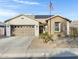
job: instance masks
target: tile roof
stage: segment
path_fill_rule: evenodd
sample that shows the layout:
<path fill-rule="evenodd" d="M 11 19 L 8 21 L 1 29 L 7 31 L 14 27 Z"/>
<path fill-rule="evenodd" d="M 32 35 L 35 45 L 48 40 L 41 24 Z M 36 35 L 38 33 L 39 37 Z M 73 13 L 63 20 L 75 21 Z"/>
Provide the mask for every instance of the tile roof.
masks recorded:
<path fill-rule="evenodd" d="M 6 20 L 5 22 L 9 21 L 10 20 L 21 16 L 25 16 L 35 20 L 39 22 L 43 22 L 41 23 L 45 22 L 45 21 L 50 19 L 51 18 L 57 17 L 57 16 L 62 18 L 70 22 L 72 21 L 68 19 L 58 15 L 54 16 L 55 15 L 26 15 L 22 14 L 20 15 L 19 15 L 10 19 Z"/>
<path fill-rule="evenodd" d="M 35 19 L 43 19 L 51 17 L 50 15 L 35 15 Z"/>

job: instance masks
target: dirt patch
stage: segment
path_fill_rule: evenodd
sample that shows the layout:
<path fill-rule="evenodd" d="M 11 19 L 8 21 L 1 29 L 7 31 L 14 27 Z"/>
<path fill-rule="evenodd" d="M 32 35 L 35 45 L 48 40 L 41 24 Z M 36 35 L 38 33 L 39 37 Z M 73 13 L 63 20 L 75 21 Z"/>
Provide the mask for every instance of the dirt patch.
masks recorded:
<path fill-rule="evenodd" d="M 32 42 L 30 46 L 28 47 L 32 49 L 35 48 L 35 49 L 40 48 L 45 48 L 43 49 L 47 48 L 45 49 L 50 48 L 48 49 L 56 48 L 77 48 L 77 46 L 74 46 L 74 43 L 73 46 L 75 47 L 72 47 L 72 45 L 72 44 L 68 44 L 68 42 L 66 42 L 63 40 L 58 40 L 51 42 L 51 41 L 47 43 L 44 43 L 42 39 L 38 39 L 37 37 L 37 39 L 35 38 Z"/>

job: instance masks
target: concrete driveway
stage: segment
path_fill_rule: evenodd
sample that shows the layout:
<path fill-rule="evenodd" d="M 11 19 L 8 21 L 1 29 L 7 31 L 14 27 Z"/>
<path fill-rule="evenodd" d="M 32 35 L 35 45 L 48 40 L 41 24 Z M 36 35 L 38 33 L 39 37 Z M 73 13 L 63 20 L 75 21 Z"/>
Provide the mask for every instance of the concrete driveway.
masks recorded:
<path fill-rule="evenodd" d="M 60 53 L 66 53 L 66 56 L 68 56 L 69 53 L 70 53 L 70 56 L 74 56 L 74 53 L 77 56 L 77 48 L 73 48 L 73 49 L 72 48 L 53 48 L 53 49 L 50 49 L 48 48 L 48 49 L 42 49 L 42 48 L 39 48 L 39 49 L 29 49 L 30 46 L 33 39 L 35 38 L 36 39 L 35 37 L 9 37 L 9 38 L 0 39 L 0 57 L 36 57 L 36 56 L 39 57 L 40 56 L 40 57 L 45 57 L 45 56 L 55 56 L 56 55 L 56 56 L 60 56 Z M 68 53 L 68 54 L 67 53 Z M 59 55 L 58 54 L 59 54 Z M 62 55 L 62 54 L 61 55 Z"/>
<path fill-rule="evenodd" d="M 27 49 L 31 43 L 31 42 L 33 39 L 33 37 L 12 37 L 8 38 L 0 39 L 0 54 L 1 58 L 3 56 L 11 56 L 9 55 L 13 56 L 12 55 L 18 56 L 15 54 L 19 54 L 24 55 L 27 50 Z"/>

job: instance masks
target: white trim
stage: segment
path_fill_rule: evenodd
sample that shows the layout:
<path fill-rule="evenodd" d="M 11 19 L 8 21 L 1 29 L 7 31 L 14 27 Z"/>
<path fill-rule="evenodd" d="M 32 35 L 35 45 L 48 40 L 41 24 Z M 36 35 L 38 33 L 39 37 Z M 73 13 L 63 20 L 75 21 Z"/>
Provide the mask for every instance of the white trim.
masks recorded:
<path fill-rule="evenodd" d="M 70 29 L 69 28 L 69 22 L 67 22 L 67 35 L 71 34 L 69 32 Z"/>
<path fill-rule="evenodd" d="M 48 28 L 46 24 L 45 28 L 45 32 L 47 32 Z"/>
<path fill-rule="evenodd" d="M 39 25 L 35 25 L 35 36 L 37 36 L 38 38 L 39 34 Z"/>
<path fill-rule="evenodd" d="M 59 23 L 59 32 L 61 32 L 61 23 Z"/>
<path fill-rule="evenodd" d="M 11 36 L 11 28 L 9 24 L 7 27 L 6 25 L 6 36 Z"/>

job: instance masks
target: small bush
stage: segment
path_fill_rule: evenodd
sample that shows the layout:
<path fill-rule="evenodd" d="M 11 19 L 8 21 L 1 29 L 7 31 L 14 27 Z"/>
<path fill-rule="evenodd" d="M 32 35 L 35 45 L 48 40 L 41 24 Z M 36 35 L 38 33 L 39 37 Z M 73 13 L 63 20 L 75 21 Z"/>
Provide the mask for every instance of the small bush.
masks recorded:
<path fill-rule="evenodd" d="M 60 34 L 57 35 L 60 39 L 61 35 Z"/>
<path fill-rule="evenodd" d="M 49 35 L 47 32 L 43 33 L 39 36 L 43 39 L 44 43 L 46 43 L 51 40 L 52 41 L 53 41 L 52 36 L 53 35 Z"/>

